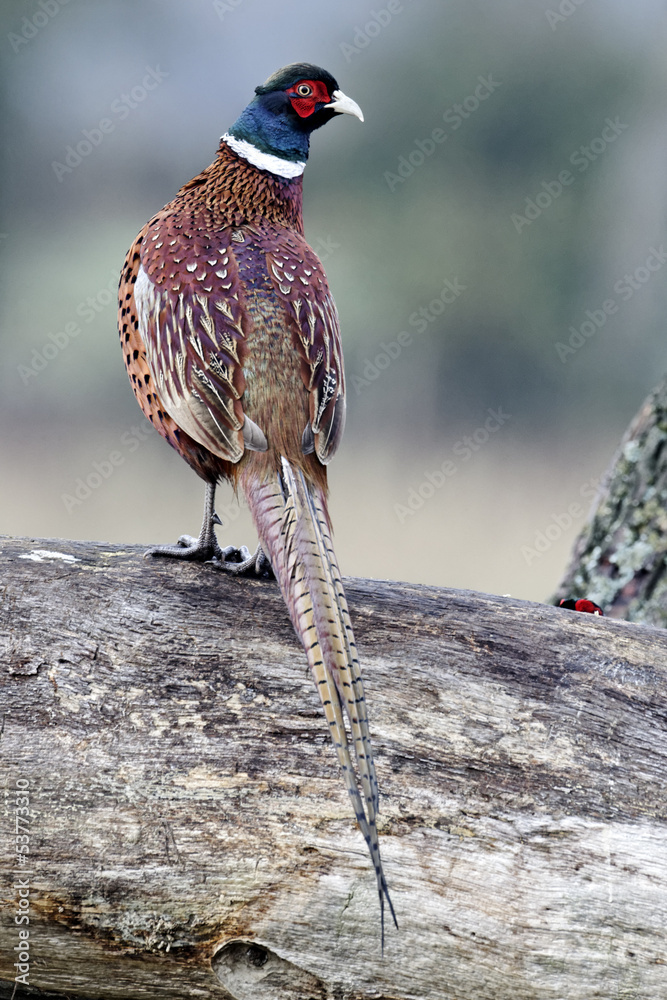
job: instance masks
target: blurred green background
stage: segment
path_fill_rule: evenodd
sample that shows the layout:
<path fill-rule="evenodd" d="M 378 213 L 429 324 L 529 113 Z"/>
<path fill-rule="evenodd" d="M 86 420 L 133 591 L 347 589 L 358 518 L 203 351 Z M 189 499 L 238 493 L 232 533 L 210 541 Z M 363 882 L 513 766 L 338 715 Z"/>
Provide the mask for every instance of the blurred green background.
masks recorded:
<path fill-rule="evenodd" d="M 659 259 L 665 235 L 667 20 L 662 2 L 412 0 L 325 4 L 261 0 L 32 0 L 4 3 L 0 15 L 3 121 L 0 251 L 2 255 L 0 533 L 158 543 L 199 529 L 203 489 L 198 479 L 145 422 L 128 386 L 115 331 L 115 284 L 125 251 L 143 223 L 214 156 L 218 138 L 252 96 L 254 87 L 281 65 L 300 59 L 323 65 L 364 109 L 366 123 L 343 117 L 314 135 L 305 182 L 306 234 L 323 259 L 341 315 L 350 403 L 345 441 L 331 469 L 332 509 L 342 572 L 458 586 L 542 600 L 557 582 L 599 479 L 625 427 L 665 368 L 664 325 L 667 270 Z M 223 544 L 256 541 L 248 520 L 224 488 L 219 498 Z"/>

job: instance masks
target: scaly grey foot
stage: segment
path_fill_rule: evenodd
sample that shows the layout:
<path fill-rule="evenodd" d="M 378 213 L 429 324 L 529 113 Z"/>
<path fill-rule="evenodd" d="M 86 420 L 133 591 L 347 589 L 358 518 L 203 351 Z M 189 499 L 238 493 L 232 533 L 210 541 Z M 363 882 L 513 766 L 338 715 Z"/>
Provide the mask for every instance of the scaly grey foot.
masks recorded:
<path fill-rule="evenodd" d="M 255 553 L 251 554 L 248 548 L 244 545 L 239 548 L 229 546 L 222 550 L 220 556 L 210 560 L 210 564 L 216 568 L 235 575 L 242 575 L 257 576 L 268 578 L 274 578 L 272 567 L 261 546 L 257 547 Z"/>
<path fill-rule="evenodd" d="M 170 545 L 156 546 L 149 549 L 144 553 L 144 557 L 154 556 L 172 558 L 183 560 L 206 561 L 224 559 L 223 552 L 215 536 L 215 526 L 223 524 L 214 509 L 215 489 L 215 484 L 207 484 L 202 527 L 198 538 L 188 535 L 181 535 L 176 545 Z"/>

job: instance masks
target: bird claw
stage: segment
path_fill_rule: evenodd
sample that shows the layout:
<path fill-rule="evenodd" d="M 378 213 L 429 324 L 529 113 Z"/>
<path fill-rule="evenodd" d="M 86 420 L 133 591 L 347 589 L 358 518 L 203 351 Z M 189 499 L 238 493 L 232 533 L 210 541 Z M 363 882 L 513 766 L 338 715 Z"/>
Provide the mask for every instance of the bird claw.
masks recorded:
<path fill-rule="evenodd" d="M 245 575 L 269 578 L 274 576 L 270 563 L 260 544 L 252 555 L 246 545 L 240 547 L 228 546 L 216 557 L 210 560 L 208 564 L 233 575 Z"/>
<path fill-rule="evenodd" d="M 155 546 L 147 550 L 144 554 L 144 558 L 155 556 L 183 560 L 205 562 L 225 559 L 223 553 L 215 535 L 215 525 L 223 525 L 221 520 L 214 509 L 215 485 L 207 482 L 204 516 L 202 527 L 199 537 L 184 534 L 179 537 L 176 545 L 167 545 Z"/>
<path fill-rule="evenodd" d="M 179 538 L 176 545 L 155 546 L 144 552 L 144 558 L 154 556 L 204 562 L 217 559 L 222 556 L 222 551 L 215 538 L 203 540 L 190 535 L 183 534 Z"/>

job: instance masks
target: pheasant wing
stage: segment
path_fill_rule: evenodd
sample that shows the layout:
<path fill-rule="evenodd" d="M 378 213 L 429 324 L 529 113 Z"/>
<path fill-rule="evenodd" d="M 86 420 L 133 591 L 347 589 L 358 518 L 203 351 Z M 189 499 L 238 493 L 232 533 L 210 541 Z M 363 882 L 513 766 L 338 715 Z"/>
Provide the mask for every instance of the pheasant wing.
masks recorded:
<path fill-rule="evenodd" d="M 331 460 L 341 440 L 345 421 L 345 385 L 341 339 L 337 312 L 321 262 L 302 236 L 292 231 L 277 238 L 273 234 L 270 245 L 265 247 L 268 272 L 276 292 L 285 305 L 301 365 L 303 382 L 310 395 L 310 418 L 303 437 L 303 448 L 306 453 L 314 451 L 324 465 Z"/>
<path fill-rule="evenodd" d="M 231 247 L 231 230 L 227 227 L 215 231 L 193 219 L 189 226 L 180 214 L 160 214 L 148 225 L 140 251 L 141 259 L 134 290 L 141 335 L 146 347 L 146 356 L 157 390 L 167 412 L 187 434 L 221 458 L 234 463 L 239 461 L 246 447 L 265 451 L 266 442 L 261 431 L 244 416 L 241 399 L 245 386 L 243 370 L 249 321 L 244 311 L 237 263 Z"/>

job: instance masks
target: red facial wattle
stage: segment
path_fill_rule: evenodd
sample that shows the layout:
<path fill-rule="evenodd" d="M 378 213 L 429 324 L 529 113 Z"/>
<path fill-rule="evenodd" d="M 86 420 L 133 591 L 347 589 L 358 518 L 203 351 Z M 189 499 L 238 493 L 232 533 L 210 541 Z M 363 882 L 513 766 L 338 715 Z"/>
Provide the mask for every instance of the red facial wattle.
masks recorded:
<path fill-rule="evenodd" d="M 294 109 L 300 117 L 305 118 L 310 116 L 315 111 L 317 104 L 327 104 L 331 103 L 331 98 L 325 85 L 320 80 L 300 80 L 286 91 L 289 96 Z M 310 93 L 302 95 L 300 89 L 309 88 Z"/>

